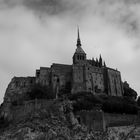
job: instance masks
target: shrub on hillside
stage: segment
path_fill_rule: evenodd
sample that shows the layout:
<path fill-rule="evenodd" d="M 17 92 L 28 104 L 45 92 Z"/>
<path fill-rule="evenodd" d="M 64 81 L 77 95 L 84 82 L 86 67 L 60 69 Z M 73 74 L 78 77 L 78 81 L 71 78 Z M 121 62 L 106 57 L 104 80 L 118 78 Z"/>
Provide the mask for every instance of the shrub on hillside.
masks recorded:
<path fill-rule="evenodd" d="M 133 114 L 137 114 L 138 109 L 136 105 L 128 103 L 126 100 L 119 100 L 121 101 L 117 100 L 115 101 L 109 100 L 111 101 L 105 101 L 103 104 L 103 108 L 102 106 L 103 111 L 111 113 L 120 113 Z"/>
<path fill-rule="evenodd" d="M 103 102 L 103 108 L 102 106 L 103 111 L 111 113 L 120 113 L 133 114 L 137 114 L 138 109 L 135 101 L 128 97 L 120 97 L 110 96 L 106 96 L 108 97 L 104 98 Z M 102 98 L 103 100 L 103 97 L 101 97 Z"/>
<path fill-rule="evenodd" d="M 120 113 L 133 114 L 137 114 L 138 107 L 137 109 L 136 103 L 135 101 L 129 98 L 125 97 L 126 98 L 120 97 L 111 96 L 103 95 L 94 95 L 90 93 L 85 94 L 87 93 L 85 92 L 81 92 L 70 96 L 70 100 L 72 100 L 74 101 L 73 108 L 74 106 L 74 111 L 85 110 L 91 110 L 98 104 L 100 104 L 102 106 L 102 110 L 105 112 L 114 113 Z"/>
<path fill-rule="evenodd" d="M 30 100 L 37 99 L 51 99 L 55 98 L 55 95 L 52 91 L 50 87 L 39 85 L 41 84 L 37 84 L 32 87 L 30 92 L 28 92 L 28 95 Z"/>
<path fill-rule="evenodd" d="M 0 117 L 0 129 L 3 129 L 9 126 L 9 121 L 3 117 Z"/>
<path fill-rule="evenodd" d="M 134 89 L 131 88 L 127 82 L 126 80 L 123 84 L 124 94 L 124 96 L 129 97 L 133 99 L 136 99 L 138 94 L 137 93 Z"/>
<path fill-rule="evenodd" d="M 140 108 L 140 96 L 138 96 L 137 103 L 137 104 Z"/>

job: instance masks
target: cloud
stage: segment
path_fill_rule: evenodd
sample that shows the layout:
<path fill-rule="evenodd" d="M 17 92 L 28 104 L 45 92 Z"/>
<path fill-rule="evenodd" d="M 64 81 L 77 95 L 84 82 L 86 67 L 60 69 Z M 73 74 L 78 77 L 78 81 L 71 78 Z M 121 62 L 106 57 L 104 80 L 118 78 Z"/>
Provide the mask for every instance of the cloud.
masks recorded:
<path fill-rule="evenodd" d="M 72 19 L 70 20 L 75 20 L 76 22 L 85 20 L 89 17 L 94 20 L 94 18 L 98 17 L 99 18 L 103 18 L 107 22 L 113 24 L 113 26 L 117 26 L 117 28 L 121 28 L 124 32 L 131 37 L 135 37 L 139 38 L 140 36 L 140 2 L 137 0 L 131 1 L 133 0 L 113 0 L 115 1 L 108 0 L 102 1 L 104 0 L 86 0 L 88 1 L 74 0 L 69 1 L 67 0 L 58 0 L 60 1 L 54 0 L 23 0 L 23 5 L 26 6 L 30 9 L 31 9 L 44 16 L 48 15 L 59 16 L 61 17 L 59 18 L 64 18 L 68 17 Z"/>

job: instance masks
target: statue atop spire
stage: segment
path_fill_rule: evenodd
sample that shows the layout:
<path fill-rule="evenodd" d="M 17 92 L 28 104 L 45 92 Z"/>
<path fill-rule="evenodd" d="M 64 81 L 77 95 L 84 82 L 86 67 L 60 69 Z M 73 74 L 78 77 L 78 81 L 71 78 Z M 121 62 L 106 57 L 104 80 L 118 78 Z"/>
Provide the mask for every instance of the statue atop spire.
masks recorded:
<path fill-rule="evenodd" d="M 79 30 L 79 26 L 77 31 L 78 33 L 77 43 L 77 47 L 80 47 L 81 45 L 80 35 Z"/>

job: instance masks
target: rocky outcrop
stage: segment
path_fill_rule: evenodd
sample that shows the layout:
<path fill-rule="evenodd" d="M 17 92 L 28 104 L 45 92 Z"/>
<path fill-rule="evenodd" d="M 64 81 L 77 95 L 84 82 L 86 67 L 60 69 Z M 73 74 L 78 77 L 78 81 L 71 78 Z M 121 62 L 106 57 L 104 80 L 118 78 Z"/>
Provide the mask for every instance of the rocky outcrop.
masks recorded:
<path fill-rule="evenodd" d="M 65 99 L 35 99 L 31 101 L 27 94 L 31 91 L 31 87 L 35 85 L 35 77 L 29 77 L 25 78 L 21 77 L 14 77 L 11 81 L 6 91 L 3 104 L 0 109 L 0 116 L 7 120 L 9 123 L 9 126 L 7 122 L 6 127 L 0 128 L 0 140 L 94 140 L 126 140 L 130 138 L 132 140 L 136 140 L 137 137 L 139 137 L 140 127 L 135 125 L 131 126 L 123 127 L 109 127 L 102 130 L 98 131 L 93 130 L 93 127 L 87 127 L 90 126 L 97 124 L 96 117 L 102 124 L 100 116 L 96 116 L 92 113 L 87 113 L 87 110 L 85 110 L 83 117 L 84 122 L 89 122 L 87 126 L 86 123 L 81 123 L 76 117 L 76 113 L 74 114 L 73 110 L 72 101 Z M 95 114 L 97 115 L 97 110 L 95 110 Z M 87 120 L 84 118 L 87 114 Z M 99 111 L 101 114 L 103 112 Z M 92 120 L 94 119 L 94 121 L 89 121 Z M 109 120 L 111 120 L 109 116 Z M 0 122 L 1 124 L 1 119 Z"/>
<path fill-rule="evenodd" d="M 30 91 L 32 86 L 35 84 L 35 77 L 14 77 L 9 84 L 6 90 L 4 98 L 4 102 L 8 102 L 21 101 L 21 98 L 23 101 L 26 97 L 26 93 Z"/>
<path fill-rule="evenodd" d="M 21 103 L 28 99 L 28 95 L 27 93 L 31 91 L 31 87 L 35 84 L 35 77 L 13 77 L 6 90 L 4 97 L 4 101 L 0 109 L 0 116 L 4 116 L 5 117 L 9 116 L 11 108 L 12 105 L 23 104 Z"/>
<path fill-rule="evenodd" d="M 87 126 L 79 124 L 79 123 L 72 111 L 72 105 L 70 101 L 68 100 L 63 101 L 57 100 L 36 100 L 34 101 L 30 101 L 26 102 L 24 107 L 20 108 L 21 106 L 16 110 L 16 107 L 12 108 L 13 112 L 11 110 L 11 114 L 13 114 L 13 117 L 10 123 L 10 125 L 0 130 L 0 140 L 94 140 L 125 140 L 125 138 L 130 138 L 131 136 L 131 140 L 137 140 L 135 139 L 140 130 L 139 126 L 119 127 L 111 127 L 109 128 L 105 131 L 97 131 L 89 130 Z"/>
<path fill-rule="evenodd" d="M 4 129 L 1 130 L 0 137 L 1 140 L 61 140 L 73 140 L 86 139 L 95 136 L 95 134 L 91 133 L 87 128 L 86 126 L 83 126 L 79 124 L 72 111 L 71 101 L 63 101 L 55 100 L 47 101 L 43 100 L 41 101 L 31 102 L 27 105 L 26 103 L 26 108 L 21 108 L 22 112 L 26 112 L 25 114 L 20 114 L 20 112 L 13 112 L 14 116 L 15 115 L 11 122 L 9 126 Z M 99 137 L 104 136 L 102 135 L 96 134 L 98 138 Z M 30 105 L 34 103 L 34 107 Z M 28 113 L 25 109 L 29 110 Z M 31 109 L 29 109 L 29 105 Z M 14 110 L 14 109 L 15 108 L 11 109 Z"/>
<path fill-rule="evenodd" d="M 136 125 L 133 125 L 129 126 L 124 126 L 112 127 L 108 128 L 108 139 L 111 140 L 139 140 L 140 138 L 140 127 Z"/>

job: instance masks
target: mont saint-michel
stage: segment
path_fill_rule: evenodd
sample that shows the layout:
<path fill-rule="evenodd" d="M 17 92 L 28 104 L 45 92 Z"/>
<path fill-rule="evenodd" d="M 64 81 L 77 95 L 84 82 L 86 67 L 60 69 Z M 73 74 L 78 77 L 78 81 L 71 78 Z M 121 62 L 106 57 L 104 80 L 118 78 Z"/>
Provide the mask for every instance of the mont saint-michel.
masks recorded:
<path fill-rule="evenodd" d="M 137 92 L 129 86 L 128 82 L 121 79 L 121 72 L 116 69 L 110 68 L 100 54 L 98 58 L 87 59 L 87 55 L 81 42 L 79 30 L 78 28 L 77 35 L 77 41 L 75 51 L 72 55 L 72 64 L 68 64 L 54 63 L 49 67 L 44 66 L 37 69 L 34 77 L 13 77 L 6 90 L 3 102 L 0 107 L 0 139 L 3 140 L 94 140 L 126 140 L 130 139 L 136 140 L 140 140 L 140 111 L 139 102 L 136 101 L 137 96 Z"/>
<path fill-rule="evenodd" d="M 79 32 L 79 29 L 78 32 L 78 36 L 77 40 L 76 49 L 73 55 L 73 63 L 72 65 L 64 64 L 58 64 L 54 63 L 49 67 L 40 67 L 42 68 L 36 70 L 36 76 L 34 77 L 15 77 L 12 79 L 12 83 L 9 88 L 13 88 L 18 90 L 21 88 L 25 88 L 29 86 L 31 86 L 35 84 L 39 84 L 43 86 L 51 87 L 51 89 L 55 95 L 59 94 L 59 91 L 68 89 L 69 87 L 69 92 L 74 94 L 78 92 L 83 91 L 90 92 L 94 94 L 98 94 L 103 93 L 107 95 L 114 96 L 123 96 L 124 93 L 122 85 L 121 74 L 119 71 L 112 68 L 109 68 L 105 63 L 100 55 L 99 59 L 94 60 L 94 58 L 90 59 L 87 59 L 86 53 L 83 49 L 81 43 Z M 18 99 L 18 96 L 14 97 Z M 15 100 L 13 97 L 11 100 Z"/>

